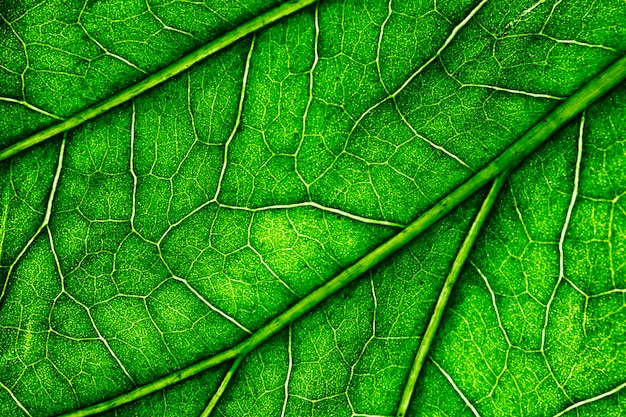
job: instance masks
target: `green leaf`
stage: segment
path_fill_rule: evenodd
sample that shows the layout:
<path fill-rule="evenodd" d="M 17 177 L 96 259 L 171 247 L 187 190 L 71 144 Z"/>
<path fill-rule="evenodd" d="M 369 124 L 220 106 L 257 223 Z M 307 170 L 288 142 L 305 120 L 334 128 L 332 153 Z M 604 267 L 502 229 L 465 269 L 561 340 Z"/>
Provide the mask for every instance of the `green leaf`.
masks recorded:
<path fill-rule="evenodd" d="M 395 415 L 412 364 L 450 267 L 487 192 L 480 188 L 508 168 L 514 167 L 568 120 L 575 118 L 512 172 L 477 238 L 449 301 L 416 384 L 408 416 L 616 416 L 626 413 L 625 399 L 626 189 L 626 89 L 621 85 L 588 107 L 618 81 L 626 48 L 626 4 L 608 0 L 442 2 L 325 0 L 305 8 L 309 2 L 166 2 L 156 1 L 10 2 L 0 5 L 0 155 L 0 243 L 0 415 L 87 415 L 98 410 L 114 416 L 287 415 Z"/>

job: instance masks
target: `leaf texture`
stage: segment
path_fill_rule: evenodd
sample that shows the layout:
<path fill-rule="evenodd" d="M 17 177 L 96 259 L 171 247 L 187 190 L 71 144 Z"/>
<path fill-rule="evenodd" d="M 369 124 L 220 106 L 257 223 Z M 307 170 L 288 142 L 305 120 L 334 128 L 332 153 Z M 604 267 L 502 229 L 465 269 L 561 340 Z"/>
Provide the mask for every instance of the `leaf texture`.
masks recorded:
<path fill-rule="evenodd" d="M 0 300 L 0 415 L 52 416 L 81 410 L 144 386 L 233 347 L 380 245 L 486 166 L 546 114 L 626 52 L 626 3 L 612 0 L 482 1 L 321 1 L 248 36 L 124 104 L 0 163 L 0 272 L 4 286 Z M 626 191 L 626 91 L 621 84 L 566 126 L 510 175 L 461 273 L 424 366 L 407 416 L 618 416 L 625 413 Z M 409 370 L 445 278 L 487 190 L 480 190 L 414 241 L 252 351 L 232 371 L 228 362 L 105 413 L 112 416 L 200 416 L 221 384 L 225 387 L 210 415 L 235 416 L 394 416 Z M 136 83 L 208 42 L 279 6 L 279 2 L 104 1 L 31 3 L 12 0 L 0 6 L 0 143 L 4 149 Z"/>

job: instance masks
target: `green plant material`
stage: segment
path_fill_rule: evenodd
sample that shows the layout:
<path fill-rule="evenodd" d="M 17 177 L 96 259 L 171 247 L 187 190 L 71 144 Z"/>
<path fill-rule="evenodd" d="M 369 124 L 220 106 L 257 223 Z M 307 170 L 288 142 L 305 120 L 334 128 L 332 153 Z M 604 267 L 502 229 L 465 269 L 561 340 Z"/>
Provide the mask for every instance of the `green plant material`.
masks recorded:
<path fill-rule="evenodd" d="M 456 281 L 468 257 L 484 223 L 496 199 L 510 172 L 506 170 L 494 180 L 491 188 L 469 230 L 446 278 L 421 341 L 401 397 L 396 416 L 401 417 L 405 416 L 409 407 L 419 375 L 432 343 Z"/>
<path fill-rule="evenodd" d="M 571 118 L 613 86 L 626 77 L 626 56 L 591 81 L 564 103 L 540 121 L 501 155 L 396 235 L 370 252 L 329 281 L 310 293 L 284 312 L 260 328 L 246 340 L 229 349 L 120 396 L 64 415 L 68 417 L 86 416 L 102 412 L 141 398 L 231 359 L 248 353 L 338 291 L 403 247 L 460 204 L 496 175 L 509 171 Z M 435 315 L 442 315 L 442 308 L 435 308 Z M 426 330 L 431 339 L 434 329 Z M 470 240 L 474 238 L 472 229 L 469 230 Z M 453 268 L 454 274 L 458 273 L 456 264 Z M 488 204 L 492 204 L 488 196 Z M 467 254 L 464 248 L 462 253 Z M 499 187 L 501 181 L 497 181 Z"/>
<path fill-rule="evenodd" d="M 64 133 L 64 140 L 48 140 L 0 162 L 0 271 L 5 289 L 0 302 L 0 416 L 86 415 L 100 410 L 115 416 L 200 416 L 217 397 L 211 416 L 393 415 L 445 278 L 485 195 L 481 188 L 508 167 L 516 165 L 484 225 L 450 299 L 417 383 L 407 415 L 426 416 L 587 416 L 624 414 L 625 334 L 624 326 L 625 142 L 620 128 L 626 116 L 626 92 L 622 85 L 604 95 L 617 80 L 626 46 L 626 9 L 610 1 L 559 1 L 359 2 L 327 0 L 316 3 L 247 36 L 149 90 Z M 115 95 L 264 13 L 274 13 L 282 2 L 101 2 L 4 3 L 0 9 L 0 149 L 6 149 Z M 376 252 L 416 218 L 419 238 Z M 227 364 L 247 351 L 235 374 Z M 584 122 L 565 123 L 586 107 Z M 527 158 L 550 135 L 555 136 Z"/>
<path fill-rule="evenodd" d="M 124 103 L 152 88 L 183 72 L 192 66 L 248 35 L 312 4 L 317 0 L 298 0 L 286 2 L 258 16 L 226 33 L 215 40 L 186 55 L 173 63 L 140 81 L 98 103 L 93 105 L 66 119 L 59 123 L 34 134 L 12 145 L 0 152 L 0 161 L 8 158 L 23 150 L 35 145 L 60 133 L 65 132 L 82 124 L 87 121 Z M 12 100 L 16 103 L 28 106 L 27 101 L 18 101 Z M 45 116 L 51 113 L 44 112 Z M 31 104 L 30 109 L 34 108 Z"/>
<path fill-rule="evenodd" d="M 241 355 L 236 358 L 228 371 L 224 377 L 220 385 L 207 406 L 201 414 L 200 417 L 209 417 L 215 408 L 219 400 L 226 390 L 231 380 L 245 356 L 246 355 Z"/>

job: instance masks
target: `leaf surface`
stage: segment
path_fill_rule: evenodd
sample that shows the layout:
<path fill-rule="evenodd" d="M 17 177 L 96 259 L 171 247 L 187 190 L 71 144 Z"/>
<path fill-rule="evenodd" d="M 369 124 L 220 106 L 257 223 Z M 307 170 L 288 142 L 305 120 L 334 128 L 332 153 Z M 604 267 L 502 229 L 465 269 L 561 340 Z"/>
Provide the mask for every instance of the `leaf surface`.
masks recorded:
<path fill-rule="evenodd" d="M 0 271 L 6 284 L 0 300 L 0 415 L 49 416 L 79 410 L 129 392 L 234 346 L 388 239 L 489 163 L 534 124 L 626 51 L 626 4 L 612 1 L 469 2 L 357 1 L 324 0 L 247 37 L 103 115 L 0 163 Z M 621 85 L 568 125 L 510 176 L 491 212 L 457 284 L 421 374 L 408 416 L 607 416 L 624 414 L 626 253 L 626 140 L 621 126 L 626 122 L 626 90 Z M 486 192 L 481 190 L 409 245 L 245 356 L 211 415 L 394 415 L 416 351 L 443 282 Z M 113 2 L 12 2 L 0 7 L 0 141 L 5 148 L 129 86 L 279 3 Z M 228 362 L 110 411 L 108 415 L 200 416 L 231 366 Z"/>

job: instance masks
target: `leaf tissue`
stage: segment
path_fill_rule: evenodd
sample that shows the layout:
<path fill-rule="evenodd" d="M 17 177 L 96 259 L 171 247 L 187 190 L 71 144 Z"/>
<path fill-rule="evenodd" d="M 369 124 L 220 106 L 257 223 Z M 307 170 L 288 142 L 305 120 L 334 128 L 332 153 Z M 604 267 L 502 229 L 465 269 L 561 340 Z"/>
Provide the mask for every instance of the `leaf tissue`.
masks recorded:
<path fill-rule="evenodd" d="M 622 0 L 237 0 L 6 0 L 0 4 L 0 416 L 304 416 L 615 417 L 626 415 L 626 88 L 626 2 Z"/>

